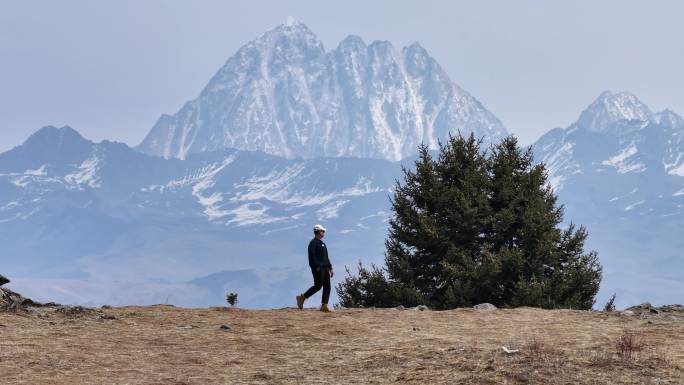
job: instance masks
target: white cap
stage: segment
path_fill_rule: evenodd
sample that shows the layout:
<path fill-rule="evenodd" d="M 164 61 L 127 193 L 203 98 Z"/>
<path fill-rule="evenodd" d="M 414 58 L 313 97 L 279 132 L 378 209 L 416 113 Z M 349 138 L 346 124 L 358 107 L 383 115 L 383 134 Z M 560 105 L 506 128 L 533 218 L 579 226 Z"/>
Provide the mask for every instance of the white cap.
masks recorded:
<path fill-rule="evenodd" d="M 313 230 L 314 232 L 319 231 L 326 231 L 326 228 L 319 224 L 316 224 L 313 228 Z"/>

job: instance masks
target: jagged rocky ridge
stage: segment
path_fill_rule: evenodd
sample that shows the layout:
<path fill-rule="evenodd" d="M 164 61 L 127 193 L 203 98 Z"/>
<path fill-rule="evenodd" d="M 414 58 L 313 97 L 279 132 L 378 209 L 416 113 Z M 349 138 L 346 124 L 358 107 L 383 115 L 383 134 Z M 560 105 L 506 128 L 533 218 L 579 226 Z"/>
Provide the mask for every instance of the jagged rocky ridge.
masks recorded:
<path fill-rule="evenodd" d="M 138 148 L 145 153 L 164 157 L 186 159 L 190 154 L 232 148 L 247 150 L 258 150 L 288 158 L 347 157 L 378 158 L 395 161 L 415 154 L 418 145 L 423 142 L 433 148 L 451 132 L 474 133 L 488 143 L 507 134 L 500 121 L 469 94 L 454 83 L 435 60 L 417 42 L 398 51 L 387 41 L 376 41 L 368 45 L 358 36 L 348 36 L 334 50 L 326 52 L 323 45 L 305 25 L 298 22 L 289 22 L 267 32 L 238 50 L 213 77 L 197 98 L 187 103 L 173 116 L 163 115 Z"/>

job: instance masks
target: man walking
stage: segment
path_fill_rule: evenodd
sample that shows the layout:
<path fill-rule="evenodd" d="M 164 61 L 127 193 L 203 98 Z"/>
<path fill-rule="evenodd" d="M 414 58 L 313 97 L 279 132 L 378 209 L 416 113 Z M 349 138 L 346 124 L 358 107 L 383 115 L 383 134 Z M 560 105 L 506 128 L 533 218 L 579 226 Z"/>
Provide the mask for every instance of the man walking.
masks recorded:
<path fill-rule="evenodd" d="M 300 295 L 296 296 L 297 305 L 299 309 L 303 309 L 304 301 L 323 288 L 321 311 L 326 312 L 330 311 L 328 304 L 331 288 L 330 278 L 333 277 L 333 270 L 329 259 L 326 244 L 321 240 L 325 235 L 326 230 L 322 225 L 318 224 L 313 227 L 314 237 L 310 242 L 308 248 L 308 258 L 314 281 L 314 285 L 309 288 L 306 292 Z"/>

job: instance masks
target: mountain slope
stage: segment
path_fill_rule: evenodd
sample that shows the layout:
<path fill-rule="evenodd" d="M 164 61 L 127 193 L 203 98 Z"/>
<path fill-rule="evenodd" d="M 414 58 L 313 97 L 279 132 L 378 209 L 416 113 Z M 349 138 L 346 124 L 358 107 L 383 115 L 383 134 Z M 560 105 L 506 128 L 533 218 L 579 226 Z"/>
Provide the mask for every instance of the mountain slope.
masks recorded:
<path fill-rule="evenodd" d="M 632 94 L 605 92 L 582 113 L 577 121 L 565 129 L 554 129 L 534 143 L 535 159 L 545 163 L 549 171 L 549 177 L 566 209 L 566 218 L 576 223 L 586 224 L 590 233 L 589 246 L 597 249 L 604 267 L 605 278 L 602 287 L 602 300 L 616 290 L 625 302 L 643 300 L 643 292 L 657 293 L 648 300 L 664 302 L 682 301 L 678 296 L 684 288 L 680 272 L 684 270 L 684 241 L 681 236 L 684 225 L 684 119 L 671 111 L 653 112 Z"/>
<path fill-rule="evenodd" d="M 235 290 L 244 289 L 243 296 L 252 307 L 275 306 L 289 295 L 282 287 L 289 287 L 292 293 L 309 284 L 305 253 L 313 222 L 327 222 L 332 234 L 328 242 L 333 251 L 333 261 L 339 269 L 360 259 L 377 261 L 381 257 L 389 205 L 388 194 L 394 180 L 400 173 L 400 163 L 376 159 L 341 158 L 287 159 L 258 152 L 229 150 L 197 154 L 183 160 L 147 156 L 120 143 L 87 141 L 70 127 L 47 127 L 40 130 L 19 147 L 0 155 L 0 261 L 4 273 L 14 278 L 24 292 L 39 299 L 52 287 L 60 287 L 57 301 L 85 303 L 159 303 L 170 297 L 179 304 L 198 306 L 223 302 L 223 295 L 193 279 L 220 271 L 247 269 L 261 279 L 248 285 L 241 280 Z"/>
<path fill-rule="evenodd" d="M 167 158 L 173 157 L 183 159 L 194 153 L 234 148 L 245 150 L 258 150 L 288 158 L 341 157 L 379 158 L 396 161 L 415 154 L 418 144 L 425 143 L 433 148 L 451 132 L 474 133 L 488 142 L 504 136 L 506 131 L 501 122 L 481 105 L 478 101 L 452 82 L 436 61 L 417 42 L 398 51 L 389 42 L 377 41 L 367 45 L 357 36 L 349 36 L 335 49 L 327 53 L 318 38 L 302 23 L 292 22 L 273 29 L 239 49 L 214 76 L 198 97 L 187 103 L 174 116 L 162 115 L 139 147 L 142 152 Z"/>

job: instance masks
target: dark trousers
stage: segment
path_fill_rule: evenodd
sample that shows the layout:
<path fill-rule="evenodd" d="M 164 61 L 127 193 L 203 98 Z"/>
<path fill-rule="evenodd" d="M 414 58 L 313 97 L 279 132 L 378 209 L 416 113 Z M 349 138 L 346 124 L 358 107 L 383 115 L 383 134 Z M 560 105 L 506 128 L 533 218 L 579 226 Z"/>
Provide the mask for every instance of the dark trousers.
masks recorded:
<path fill-rule="evenodd" d="M 309 288 L 303 295 L 307 299 L 319 291 L 322 286 L 323 290 L 322 299 L 322 304 L 327 304 L 329 300 L 331 290 L 330 275 L 330 270 L 326 267 L 320 267 L 316 268 L 311 268 L 314 281 L 314 285 Z"/>

